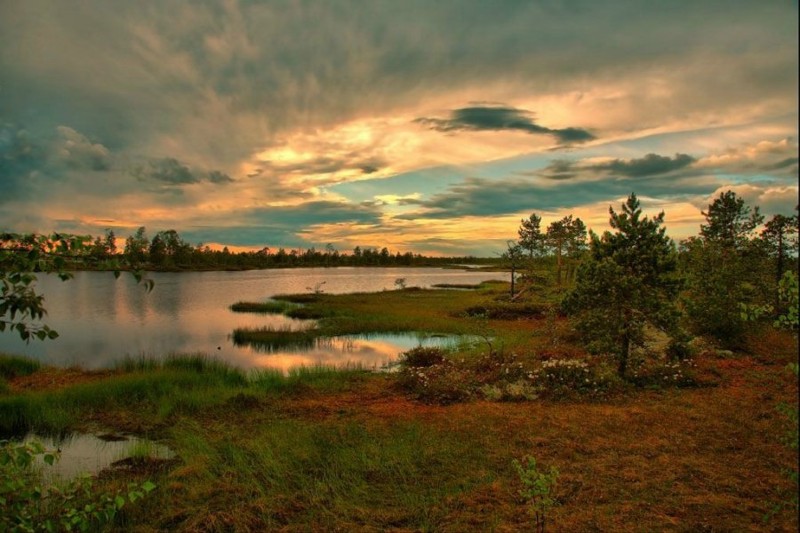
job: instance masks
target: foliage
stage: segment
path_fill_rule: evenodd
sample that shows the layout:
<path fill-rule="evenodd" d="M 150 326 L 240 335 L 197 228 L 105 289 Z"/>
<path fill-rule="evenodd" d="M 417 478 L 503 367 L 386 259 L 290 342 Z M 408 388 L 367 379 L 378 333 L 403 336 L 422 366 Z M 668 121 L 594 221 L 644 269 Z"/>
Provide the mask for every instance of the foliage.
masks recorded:
<path fill-rule="evenodd" d="M 751 209 L 742 198 L 738 197 L 735 192 L 729 190 L 719 195 L 708 207 L 707 211 L 702 212 L 706 219 L 706 224 L 702 224 L 700 232 L 703 239 L 721 244 L 728 248 L 738 248 L 747 243 L 751 234 L 763 220 L 758 207 Z"/>
<path fill-rule="evenodd" d="M 763 233 L 761 239 L 755 238 L 754 230 L 763 219 L 757 207 L 752 209 L 731 190 L 719 195 L 704 212 L 706 223 L 701 226 L 700 236 L 688 239 L 681 244 L 681 257 L 682 269 L 687 279 L 687 289 L 682 298 L 691 328 L 696 334 L 712 336 L 725 345 L 735 347 L 741 340 L 746 328 L 747 316 L 742 314 L 742 309 L 750 310 L 778 304 L 777 286 L 770 264 L 776 254 L 785 252 L 785 243 L 777 245 L 773 238 L 784 239 L 770 231 Z M 775 246 L 780 246 L 783 252 L 773 250 Z M 777 231 L 774 221 L 772 228 Z"/>
<path fill-rule="evenodd" d="M 573 218 L 571 214 L 559 220 L 552 222 L 548 227 L 545 239 L 547 246 L 555 253 L 557 268 L 557 284 L 561 287 L 565 261 L 568 259 L 566 276 L 567 280 L 572 279 L 574 260 L 582 254 L 586 247 L 587 229 L 581 218 Z"/>
<path fill-rule="evenodd" d="M 761 233 L 761 238 L 768 253 L 775 262 L 775 278 L 779 283 L 785 272 L 787 261 L 791 255 L 798 256 L 798 214 L 790 217 L 780 214 L 776 214 L 770 220 L 766 222 L 765 226 Z"/>
<path fill-rule="evenodd" d="M 781 314 L 776 318 L 775 325 L 777 327 L 797 332 L 799 319 L 798 314 L 798 308 L 800 304 L 798 296 L 798 274 L 795 272 L 786 272 L 783 276 L 779 285 L 779 300 L 783 305 L 785 312 Z"/>
<path fill-rule="evenodd" d="M 533 518 L 535 531 L 543 533 L 546 529 L 548 513 L 555 504 L 555 492 L 559 475 L 558 469 L 553 466 L 548 471 L 540 470 L 534 457 L 526 456 L 523 463 L 515 459 L 512 463 L 523 486 L 519 493 L 526 501 L 529 512 Z"/>
<path fill-rule="evenodd" d="M 124 265 L 116 259 L 110 258 L 111 242 L 106 246 L 99 242 L 91 247 L 91 237 L 60 234 L 47 235 L 2 233 L 0 237 L 0 332 L 8 330 L 16 331 L 22 339 L 28 341 L 34 338 L 41 340 L 57 338 L 58 334 L 46 325 L 39 324 L 46 313 L 43 295 L 35 292 L 36 273 L 54 273 L 62 280 L 69 280 L 73 275 L 65 270 L 69 267 L 102 265 L 114 271 L 117 277 Z M 137 282 L 143 282 L 148 290 L 152 290 L 153 280 L 144 280 L 143 274 L 135 269 L 132 273 Z M 107 237 L 112 238 L 113 233 Z"/>
<path fill-rule="evenodd" d="M 518 242 L 520 247 L 528 252 L 530 259 L 543 255 L 546 249 L 546 235 L 542 232 L 540 227 L 541 223 L 541 217 L 533 212 L 528 219 L 522 219 L 518 234 L 519 238 Z"/>
<path fill-rule="evenodd" d="M 664 217 L 663 212 L 653 218 L 643 217 L 639 202 L 632 193 L 619 214 L 610 208 L 610 224 L 616 233 L 606 232 L 600 239 L 593 233 L 589 258 L 580 267 L 576 286 L 564 300 L 564 309 L 573 315 L 577 327 L 591 351 L 611 354 L 617 359 L 619 375 L 624 378 L 632 348 L 644 345 L 644 329 L 647 324 L 676 338 L 681 336 L 678 326 L 678 312 L 674 304 L 681 283 L 675 274 L 676 262 L 675 251 L 662 226 Z"/>
<path fill-rule="evenodd" d="M 52 465 L 57 459 L 57 453 L 46 451 L 39 442 L 13 443 L 0 441 L 0 513 L 0 530 L 12 532 L 95 531 L 106 525 L 111 524 L 120 510 L 144 497 L 157 487 L 149 480 L 141 484 L 129 483 L 127 491 L 114 494 L 93 494 L 91 478 L 86 477 L 79 478 L 62 487 L 42 485 L 40 476 L 35 467 L 35 460 L 38 456 L 46 463 Z"/>
<path fill-rule="evenodd" d="M 400 361 L 400 369 L 398 373 L 398 382 L 399 386 L 415 395 L 417 399 L 427 403 L 450 404 L 466 400 L 474 394 L 476 387 L 473 373 L 464 365 L 456 362 L 445 356 L 445 352 L 439 348 L 425 347 L 418 347 L 402 354 Z"/>
<path fill-rule="evenodd" d="M 443 364 L 446 360 L 445 351 L 437 347 L 428 347 L 420 346 L 402 353 L 400 361 L 403 366 L 419 368 L 429 367 L 438 364 Z"/>

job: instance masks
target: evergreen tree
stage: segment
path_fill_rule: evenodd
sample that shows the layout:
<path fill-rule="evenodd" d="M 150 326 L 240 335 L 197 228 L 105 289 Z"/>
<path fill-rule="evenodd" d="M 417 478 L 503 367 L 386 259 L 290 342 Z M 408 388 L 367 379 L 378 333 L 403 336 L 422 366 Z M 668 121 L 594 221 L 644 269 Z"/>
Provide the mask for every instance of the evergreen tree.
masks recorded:
<path fill-rule="evenodd" d="M 580 218 L 573 219 L 572 214 L 557 221 L 555 221 L 549 225 L 545 238 L 546 244 L 554 253 L 556 258 L 557 280 L 557 285 L 562 286 L 564 265 L 566 258 L 574 259 L 585 250 L 587 233 L 586 227 Z M 571 276 L 571 267 L 567 274 L 568 280 Z"/>
<path fill-rule="evenodd" d="M 753 210 L 732 190 L 719 195 L 703 213 L 707 222 L 701 226 L 700 236 L 687 239 L 681 246 L 683 268 L 687 279 L 687 290 L 684 296 L 685 307 L 693 330 L 696 334 L 709 335 L 730 346 L 735 346 L 746 328 L 746 321 L 742 316 L 741 305 L 762 305 L 772 300 L 770 294 L 771 276 L 764 271 L 764 250 L 762 244 L 753 238 L 755 229 L 763 219 L 757 206 Z"/>
<path fill-rule="evenodd" d="M 534 213 L 527 219 L 522 219 L 518 232 L 519 237 L 518 242 L 521 247 L 528 252 L 530 260 L 545 253 L 544 252 L 546 247 L 546 235 L 542 232 L 540 226 L 542 218 Z"/>
<path fill-rule="evenodd" d="M 616 359 L 619 376 L 625 376 L 632 350 L 645 344 L 645 326 L 654 327 L 670 335 L 674 342 L 682 340 L 678 324 L 679 314 L 674 304 L 680 288 L 675 249 L 663 226 L 664 212 L 653 218 L 643 217 L 639 202 L 635 194 L 631 194 L 619 214 L 609 207 L 611 226 L 616 232 L 605 232 L 600 238 L 592 232 L 589 257 L 578 269 L 576 285 L 564 300 L 564 307 L 573 317 L 590 350 L 613 355 Z"/>

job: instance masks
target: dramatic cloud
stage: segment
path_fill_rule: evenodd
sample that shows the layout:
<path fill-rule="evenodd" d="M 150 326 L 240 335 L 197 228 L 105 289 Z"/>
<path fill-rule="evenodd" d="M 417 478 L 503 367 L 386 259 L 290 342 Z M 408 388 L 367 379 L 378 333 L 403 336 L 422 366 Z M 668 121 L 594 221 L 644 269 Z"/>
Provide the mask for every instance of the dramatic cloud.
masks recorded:
<path fill-rule="evenodd" d="M 638 159 L 624 160 L 616 159 L 610 162 L 604 164 L 594 165 L 592 168 L 596 170 L 606 170 L 613 174 L 617 174 L 628 177 L 640 177 L 658 175 L 668 173 L 686 167 L 696 161 L 696 159 L 686 154 L 675 154 L 674 158 L 667 157 L 652 153 Z"/>
<path fill-rule="evenodd" d="M 415 121 L 433 129 L 444 132 L 461 131 L 499 131 L 504 130 L 519 131 L 531 134 L 546 134 L 553 135 L 560 142 L 566 144 L 578 142 L 584 142 L 595 139 L 594 135 L 583 129 L 572 127 L 557 129 L 548 128 L 537 124 L 533 121 L 533 113 L 526 110 L 500 106 L 475 106 L 453 110 L 449 119 L 433 118 L 420 118 Z"/>
<path fill-rule="evenodd" d="M 4 0 L 0 26 L 0 227 L 48 232 L 56 227 L 101 232 L 104 226 L 185 230 L 203 224 L 222 227 L 214 242 L 241 241 L 261 227 L 276 230 L 255 240 L 276 239 L 271 245 L 325 242 L 382 239 L 399 246 L 446 250 L 503 241 L 501 222 L 514 224 L 515 211 L 541 207 L 585 209 L 634 190 L 653 195 L 652 201 L 680 201 L 681 222 L 696 224 L 689 209 L 719 187 L 748 185 L 760 189 L 749 197 L 777 206 L 797 180 L 797 3 L 717 0 L 677 0 L 634 8 L 622 1 L 487 2 L 483 0 L 338 0 L 334 2 L 220 2 L 209 0 L 154 2 Z M 241 216 L 263 210 L 291 219 L 292 229 L 275 219 Z M 316 211 L 329 214 L 328 223 L 313 215 Z"/>
<path fill-rule="evenodd" d="M 172 158 L 164 158 L 162 159 L 149 161 L 147 165 L 135 167 L 131 171 L 133 175 L 143 181 L 149 180 L 163 183 L 171 185 L 181 185 L 197 183 L 203 181 L 207 181 L 220 184 L 234 181 L 228 175 L 216 170 L 205 172 L 192 171 L 189 167 Z"/>

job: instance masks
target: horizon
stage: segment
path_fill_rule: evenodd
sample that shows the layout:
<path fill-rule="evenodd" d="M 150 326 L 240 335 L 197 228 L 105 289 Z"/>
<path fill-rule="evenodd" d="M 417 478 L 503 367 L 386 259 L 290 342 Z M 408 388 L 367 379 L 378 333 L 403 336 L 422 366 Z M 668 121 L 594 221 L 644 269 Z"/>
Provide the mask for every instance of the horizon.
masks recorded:
<path fill-rule="evenodd" d="M 598 234 L 608 229 L 608 207 L 618 209 L 630 193 L 636 192 L 648 217 L 664 211 L 667 234 L 676 242 L 699 232 L 703 210 L 723 191 L 732 190 L 767 217 L 794 214 L 798 201 L 798 7 L 796 2 L 675 1 L 666 5 L 553 1 L 545 4 L 511 2 L 241 2 L 111 3 L 96 1 L 68 5 L 54 0 L 13 0 L 0 7 L 0 227 L 11 231 L 102 235 L 106 228 L 127 236 L 143 225 L 150 235 L 174 228 L 186 241 L 236 249 L 322 249 L 329 243 L 342 253 L 366 247 L 444 257 L 494 257 L 516 238 L 520 220 L 537 212 L 543 226 L 572 213 Z"/>

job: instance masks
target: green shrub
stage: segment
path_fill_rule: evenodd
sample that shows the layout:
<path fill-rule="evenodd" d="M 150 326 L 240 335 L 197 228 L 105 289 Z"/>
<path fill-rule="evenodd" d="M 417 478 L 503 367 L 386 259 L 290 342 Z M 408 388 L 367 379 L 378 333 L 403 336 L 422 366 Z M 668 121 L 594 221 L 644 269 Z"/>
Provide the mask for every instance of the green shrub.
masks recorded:
<path fill-rule="evenodd" d="M 422 368 L 444 363 L 446 361 L 445 352 L 443 349 L 436 347 L 426 347 L 418 346 L 401 354 L 400 361 L 401 366 L 406 367 Z"/>
<path fill-rule="evenodd" d="M 523 486 L 519 493 L 526 501 L 530 513 L 534 521 L 535 532 L 544 533 L 547 522 L 547 514 L 556 502 L 554 495 L 559 474 L 558 469 L 552 466 L 548 472 L 540 470 L 537 465 L 534 457 L 527 455 L 525 464 L 513 459 L 513 465 Z"/>
<path fill-rule="evenodd" d="M 44 487 L 41 483 L 41 478 L 35 466 L 35 458 L 40 457 L 46 464 L 53 464 L 57 459 L 57 454 L 47 451 L 39 442 L 13 443 L 2 441 L 0 445 L 0 530 L 12 532 L 63 531 L 96 531 L 112 523 L 118 512 L 126 505 L 144 497 L 156 487 L 150 480 L 140 484 L 129 484 L 127 491 L 114 494 L 98 494 L 93 492 L 91 479 L 87 477 L 79 478 L 62 487 L 54 486 Z"/>

